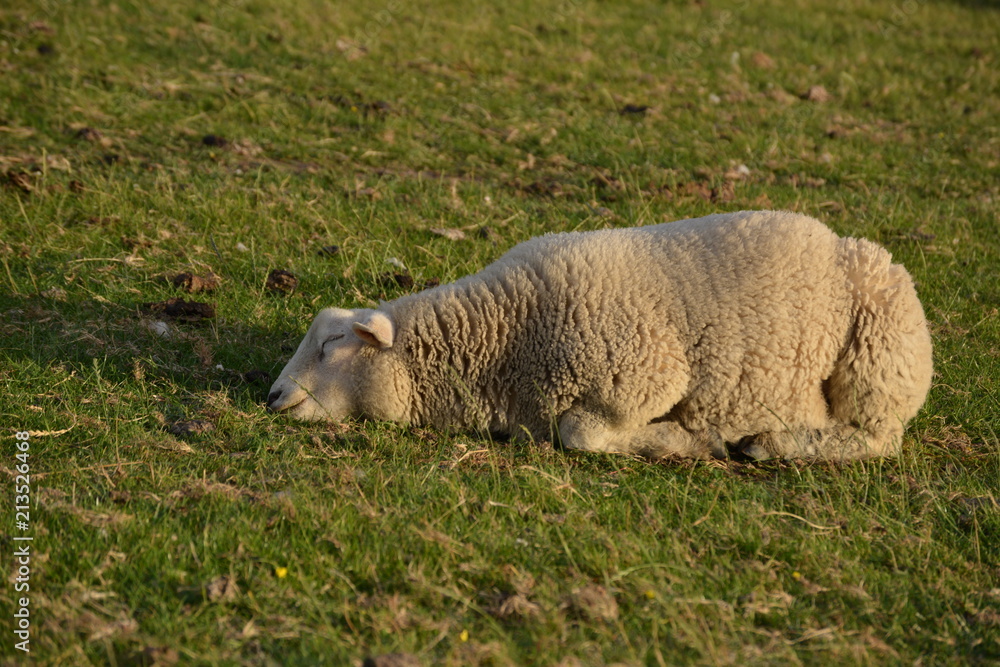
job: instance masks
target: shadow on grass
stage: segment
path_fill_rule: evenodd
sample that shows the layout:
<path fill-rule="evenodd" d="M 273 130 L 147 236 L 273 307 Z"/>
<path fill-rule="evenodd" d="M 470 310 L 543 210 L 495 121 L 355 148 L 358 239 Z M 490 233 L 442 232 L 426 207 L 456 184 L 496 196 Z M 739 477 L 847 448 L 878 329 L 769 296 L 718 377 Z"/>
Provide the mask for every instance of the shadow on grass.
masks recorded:
<path fill-rule="evenodd" d="M 113 303 L 61 292 L 54 295 L 9 296 L 0 298 L 0 313 L 4 313 L 6 344 L 2 347 L 12 366 L 28 376 L 58 369 L 63 375 L 85 377 L 81 393 L 97 393 L 99 385 L 124 394 L 197 396 L 211 392 L 225 392 L 230 400 L 246 408 L 251 404 L 262 408 L 268 389 L 295 348 L 302 333 L 292 325 L 270 329 L 230 318 L 171 317 L 148 310 L 145 301 Z"/>

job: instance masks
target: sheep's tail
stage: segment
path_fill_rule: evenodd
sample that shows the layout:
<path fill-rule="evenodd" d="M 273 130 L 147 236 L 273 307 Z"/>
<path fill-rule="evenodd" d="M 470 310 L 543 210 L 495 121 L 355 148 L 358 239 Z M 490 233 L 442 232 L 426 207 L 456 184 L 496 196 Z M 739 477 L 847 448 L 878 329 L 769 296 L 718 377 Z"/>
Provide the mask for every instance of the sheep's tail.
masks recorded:
<path fill-rule="evenodd" d="M 932 374 L 932 345 L 924 313 L 910 276 L 902 265 L 891 263 L 891 254 L 880 246 L 864 239 L 840 239 L 840 253 L 853 299 L 853 331 L 837 362 L 835 371 L 826 384 L 826 392 L 832 415 L 838 422 L 855 426 L 863 430 L 874 455 L 888 455 L 897 452 L 906 423 L 914 417 L 924 402 L 930 387 Z"/>

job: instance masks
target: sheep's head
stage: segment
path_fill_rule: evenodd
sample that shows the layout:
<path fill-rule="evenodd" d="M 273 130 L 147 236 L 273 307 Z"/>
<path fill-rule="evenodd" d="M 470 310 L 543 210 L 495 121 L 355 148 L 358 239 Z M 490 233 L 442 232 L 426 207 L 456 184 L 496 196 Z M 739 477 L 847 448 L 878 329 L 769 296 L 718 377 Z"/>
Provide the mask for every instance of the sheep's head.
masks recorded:
<path fill-rule="evenodd" d="M 377 310 L 351 310 L 328 308 L 318 314 L 295 353 L 272 386 L 267 401 L 267 408 L 301 419 L 316 420 L 339 420 L 350 415 L 365 414 L 373 417 L 398 421 L 406 418 L 409 401 L 409 379 L 392 351 L 395 327 L 388 314 Z"/>

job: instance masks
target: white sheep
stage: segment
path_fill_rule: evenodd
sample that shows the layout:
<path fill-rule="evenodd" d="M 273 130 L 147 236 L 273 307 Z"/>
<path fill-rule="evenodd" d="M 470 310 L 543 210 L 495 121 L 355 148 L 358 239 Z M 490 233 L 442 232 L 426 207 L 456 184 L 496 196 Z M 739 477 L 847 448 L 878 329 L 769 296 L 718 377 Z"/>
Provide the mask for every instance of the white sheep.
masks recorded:
<path fill-rule="evenodd" d="M 521 243 L 476 275 L 369 309 L 321 311 L 270 391 L 268 408 L 300 418 L 338 420 L 350 415 L 439 427 L 456 426 L 537 439 L 558 439 L 566 447 L 588 451 L 636 453 L 645 456 L 723 457 L 734 448 L 752 457 L 844 459 L 898 454 L 905 426 L 923 404 L 932 378 L 932 346 L 925 318 L 908 273 L 882 247 L 864 239 L 840 238 L 815 219 L 790 212 L 735 212 L 638 228 L 547 235 Z"/>

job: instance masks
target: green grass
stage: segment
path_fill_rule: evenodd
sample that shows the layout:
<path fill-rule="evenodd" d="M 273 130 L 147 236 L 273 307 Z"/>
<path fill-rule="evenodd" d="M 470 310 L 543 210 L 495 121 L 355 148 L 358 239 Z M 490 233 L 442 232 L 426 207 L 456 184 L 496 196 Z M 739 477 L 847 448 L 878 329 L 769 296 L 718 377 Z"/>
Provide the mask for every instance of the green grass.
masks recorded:
<path fill-rule="evenodd" d="M 0 657 L 19 665 L 13 637 L 15 535 L 31 534 L 32 659 L 39 664 L 353 664 L 394 651 L 412 654 L 423 664 L 563 665 L 640 664 L 996 664 L 1000 659 L 1000 316 L 1000 206 L 1000 12 L 985 1 L 602 3 L 585 0 L 502 4 L 387 1 L 363 10 L 319 2 L 93 2 L 11 0 L 0 11 L 0 376 L 5 493 Z M 916 279 L 935 338 L 936 382 L 898 460 L 835 464 L 658 463 L 483 441 L 473 436 L 369 422 L 296 424 L 261 409 L 269 382 L 245 379 L 251 370 L 277 375 L 316 311 L 324 305 L 363 306 L 478 270 L 517 242 L 546 231 L 645 224 L 743 208 L 784 208 L 817 216 L 840 233 L 866 236 L 885 244 Z M 170 323 L 169 339 L 153 334 L 144 305 L 177 296 L 215 303 L 218 316 L 207 323 Z M 30 430 L 31 529 L 14 525 L 15 431 Z M 213 294 L 181 294 L 164 278 L 212 270 L 223 282 Z M 288 269 L 301 281 L 290 296 L 264 287 L 271 269 Z M 418 286 L 397 286 L 389 258 L 405 263 Z M 215 430 L 175 436 L 171 428 L 190 420 L 208 421 Z M 432 228 L 462 228 L 467 239 L 453 242 Z M 828 101 L 802 100 L 811 86 L 824 86 Z"/>

